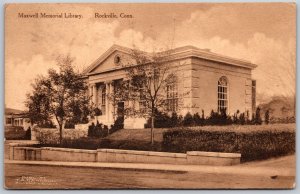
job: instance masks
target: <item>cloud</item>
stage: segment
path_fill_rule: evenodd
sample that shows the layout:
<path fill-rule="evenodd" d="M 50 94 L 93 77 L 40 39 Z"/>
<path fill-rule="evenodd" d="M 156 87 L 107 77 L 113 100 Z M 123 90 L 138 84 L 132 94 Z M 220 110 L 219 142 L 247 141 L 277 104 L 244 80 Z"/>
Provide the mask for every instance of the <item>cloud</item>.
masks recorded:
<path fill-rule="evenodd" d="M 36 76 L 42 74 L 46 74 L 48 68 L 57 66 L 55 60 L 58 55 L 64 55 L 68 54 L 75 58 L 75 66 L 80 72 L 89 65 L 111 46 L 115 43 L 131 47 L 135 45 L 139 48 L 150 48 L 146 45 L 154 44 L 151 38 L 145 38 L 143 34 L 132 29 L 126 29 L 120 32 L 120 36 L 115 36 L 115 32 L 120 24 L 118 21 L 113 21 L 108 23 L 97 21 L 90 21 L 86 20 L 82 25 L 78 25 L 69 22 L 67 27 L 63 22 L 58 22 L 56 26 L 52 26 L 47 22 L 41 22 L 37 28 L 40 30 L 36 34 L 36 28 L 27 31 L 28 37 L 23 41 L 32 41 L 26 43 L 29 47 L 30 50 L 34 50 L 33 54 L 31 58 L 21 58 L 15 57 L 15 54 L 11 55 L 8 55 L 6 62 L 6 92 L 5 96 L 6 100 L 6 105 L 9 107 L 24 109 L 24 102 L 26 98 L 26 93 L 31 92 L 31 84 Z"/>
<path fill-rule="evenodd" d="M 276 9 L 269 15 L 263 15 L 269 13 L 264 10 L 258 11 L 260 8 L 248 6 L 235 7 L 231 6 L 214 6 L 210 9 L 192 12 L 187 20 L 176 23 L 174 27 L 162 28 L 158 26 L 152 29 L 157 36 L 152 38 L 148 36 L 147 29 L 136 30 L 126 25 L 120 20 L 96 20 L 92 18 L 93 9 L 80 6 L 67 7 L 70 12 L 74 9 L 86 16 L 91 16 L 80 20 L 38 20 L 38 22 L 24 22 L 25 20 L 14 20 L 14 22 L 7 22 L 6 29 L 6 54 L 6 68 L 5 72 L 6 80 L 6 103 L 11 107 L 24 107 L 25 94 L 30 90 L 30 84 L 36 75 L 46 73 L 47 69 L 54 66 L 56 56 L 62 54 L 69 54 L 76 58 L 76 67 L 81 71 L 95 60 L 113 44 L 118 44 L 130 47 L 134 46 L 149 52 L 163 48 L 191 45 L 201 48 L 208 48 L 213 52 L 237 58 L 249 60 L 259 66 L 253 72 L 253 78 L 257 80 L 257 92 L 268 96 L 293 94 L 295 86 L 295 38 L 290 26 L 294 23 L 278 19 L 278 25 L 268 21 L 270 17 L 282 12 Z M 275 30 L 277 34 L 284 33 L 291 38 L 287 41 L 283 40 L 281 36 L 274 35 Z M 268 26 L 262 25 L 261 22 L 269 22 Z M 53 6 L 50 10 L 56 10 L 58 6 Z M 66 11 L 66 7 L 62 7 L 60 11 Z M 268 18 L 263 20 L 260 18 Z"/>
<path fill-rule="evenodd" d="M 43 55 L 33 55 L 30 61 L 13 60 L 6 61 L 5 74 L 5 104 L 7 107 L 19 109 L 25 109 L 24 101 L 26 100 L 26 94 L 32 90 L 31 85 L 38 74 L 39 75 L 46 75 L 49 68 L 56 68 L 54 61 L 48 61 L 44 59 Z"/>
<path fill-rule="evenodd" d="M 231 8 L 215 7 L 207 11 L 199 11 L 192 13 L 189 19 L 176 26 L 175 39 L 175 46 L 193 45 L 200 48 L 208 48 L 213 52 L 236 58 L 248 60 L 258 65 L 258 66 L 253 72 L 253 78 L 257 80 L 257 92 L 262 93 L 267 96 L 279 95 L 290 96 L 295 94 L 295 72 L 296 74 L 295 53 L 296 49 L 295 44 L 296 41 L 291 32 L 289 41 L 284 41 L 278 38 L 277 39 L 268 34 L 253 30 L 250 25 L 248 27 L 251 32 L 246 32 L 244 25 L 240 27 L 241 23 L 239 20 L 240 14 L 239 14 Z M 168 33 L 162 34 L 162 39 L 166 39 Z M 239 40 L 241 35 L 245 37 L 241 40 Z M 227 34 L 231 31 L 231 35 Z"/>

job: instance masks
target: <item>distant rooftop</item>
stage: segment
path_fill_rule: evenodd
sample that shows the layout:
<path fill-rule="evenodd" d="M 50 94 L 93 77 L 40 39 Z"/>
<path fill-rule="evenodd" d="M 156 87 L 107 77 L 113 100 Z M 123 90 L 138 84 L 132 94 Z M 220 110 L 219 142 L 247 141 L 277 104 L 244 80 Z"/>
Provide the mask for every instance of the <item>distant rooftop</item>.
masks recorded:
<path fill-rule="evenodd" d="M 25 111 L 11 108 L 5 108 L 5 113 L 6 115 L 15 114 L 20 114 L 27 113 Z"/>

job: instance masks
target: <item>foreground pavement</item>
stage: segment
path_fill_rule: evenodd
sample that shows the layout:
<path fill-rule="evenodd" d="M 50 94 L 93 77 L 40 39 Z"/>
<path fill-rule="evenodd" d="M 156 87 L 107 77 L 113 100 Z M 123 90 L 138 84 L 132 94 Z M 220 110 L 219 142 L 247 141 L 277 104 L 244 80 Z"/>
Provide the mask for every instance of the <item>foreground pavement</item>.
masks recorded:
<path fill-rule="evenodd" d="M 172 189 L 176 188 L 183 189 L 187 188 L 191 189 L 202 188 L 214 189 L 219 188 L 293 188 L 295 180 L 295 166 L 286 164 L 296 159 L 294 155 L 261 162 L 255 162 L 232 166 L 177 165 L 161 164 L 111 163 L 87 162 L 68 162 L 46 161 L 19 161 L 5 160 L 5 185 L 7 188 L 18 189 L 32 188 L 39 189 L 61 189 L 65 188 L 82 189 L 101 189 L 116 188 L 120 189 L 133 188 L 141 188 L 145 189 L 154 188 L 165 188 Z"/>

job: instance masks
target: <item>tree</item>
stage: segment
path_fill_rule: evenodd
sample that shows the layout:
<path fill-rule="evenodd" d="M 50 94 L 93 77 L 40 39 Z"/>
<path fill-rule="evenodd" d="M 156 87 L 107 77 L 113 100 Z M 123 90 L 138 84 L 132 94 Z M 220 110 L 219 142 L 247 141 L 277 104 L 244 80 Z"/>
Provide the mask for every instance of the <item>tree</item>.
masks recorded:
<path fill-rule="evenodd" d="M 199 126 L 200 125 L 204 124 L 203 123 L 203 122 L 198 112 L 193 115 L 194 124 Z"/>
<path fill-rule="evenodd" d="M 262 124 L 262 121 L 260 111 L 260 107 L 257 107 L 254 120 L 254 123 L 260 125 Z"/>
<path fill-rule="evenodd" d="M 117 82 L 113 85 L 115 89 L 113 94 L 110 94 L 109 98 L 115 105 L 121 101 L 125 101 L 124 114 L 127 117 L 143 117 L 147 119 L 150 118 L 151 122 L 151 143 L 154 144 L 154 120 L 157 112 L 167 110 L 168 101 L 166 101 L 166 92 L 165 90 L 167 85 L 171 85 L 177 83 L 177 78 L 174 72 L 174 64 L 169 59 L 171 51 L 159 52 L 150 54 L 137 50 L 133 49 L 131 54 L 133 62 L 122 64 L 126 73 L 125 79 L 121 82 Z M 178 107 L 180 104 L 180 95 L 179 98 Z"/>
<path fill-rule="evenodd" d="M 31 84 L 33 90 L 32 94 L 27 93 L 27 99 L 25 103 L 26 107 L 30 110 L 28 110 L 28 115 L 32 124 L 35 123 L 39 124 L 39 125 L 43 124 L 47 122 L 51 119 L 50 112 L 48 111 L 50 107 L 50 100 L 47 96 L 48 90 L 47 92 L 47 87 L 41 87 L 48 84 L 47 79 L 46 77 L 42 76 L 38 76 L 35 80 L 35 82 Z"/>
<path fill-rule="evenodd" d="M 268 124 L 269 124 L 270 119 L 270 115 L 269 112 L 271 111 L 267 110 L 265 113 L 265 123 Z"/>
<path fill-rule="evenodd" d="M 80 74 L 74 72 L 73 64 L 74 60 L 69 56 L 59 56 L 56 61 L 59 68 L 59 72 L 54 69 L 48 69 L 48 76 L 39 76 L 35 81 L 33 85 L 33 92 L 27 95 L 26 105 L 29 109 L 29 114 L 32 122 L 36 122 L 38 123 L 44 120 L 54 118 L 56 119 L 58 125 L 60 137 L 60 143 L 62 142 L 62 138 L 63 128 L 66 121 L 78 123 L 85 121 L 90 111 L 89 104 L 89 100 L 86 94 L 87 87 L 85 83 Z"/>
<path fill-rule="evenodd" d="M 172 112 L 172 114 L 170 120 L 170 126 L 173 127 L 179 126 L 180 122 L 178 116 L 179 115 L 175 112 Z"/>
<path fill-rule="evenodd" d="M 194 120 L 192 114 L 190 112 L 186 112 L 188 113 L 184 116 L 183 123 L 184 126 L 193 126 L 194 124 Z"/>

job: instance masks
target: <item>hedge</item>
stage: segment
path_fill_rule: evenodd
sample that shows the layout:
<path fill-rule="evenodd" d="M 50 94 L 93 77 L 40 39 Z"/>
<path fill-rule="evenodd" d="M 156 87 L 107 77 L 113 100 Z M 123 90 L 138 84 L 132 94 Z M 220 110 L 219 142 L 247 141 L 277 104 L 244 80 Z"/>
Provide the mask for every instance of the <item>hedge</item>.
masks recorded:
<path fill-rule="evenodd" d="M 60 147 L 67 148 L 84 149 L 88 149 L 92 150 L 104 148 L 109 149 L 122 149 L 133 150 L 154 151 L 161 151 L 161 143 L 159 142 L 154 142 L 153 146 L 149 141 L 131 140 L 130 141 L 126 140 L 111 140 L 106 138 L 100 139 L 101 138 L 81 137 L 83 138 L 75 139 L 64 139 L 62 143 L 62 144 L 45 143 L 43 144 L 35 145 L 38 147 Z"/>
<path fill-rule="evenodd" d="M 184 153 L 188 151 L 197 151 L 241 153 L 241 162 L 256 160 L 259 160 L 291 154 L 295 152 L 295 132 L 287 131 L 270 131 L 272 130 L 264 131 L 243 132 L 221 131 L 211 131 L 187 129 L 176 129 L 164 132 L 163 137 L 162 149 L 165 151 L 174 152 L 179 152 Z"/>
<path fill-rule="evenodd" d="M 25 131 L 23 127 L 21 126 L 5 126 L 5 139 L 8 140 L 30 140 L 31 138 L 30 130 Z"/>

